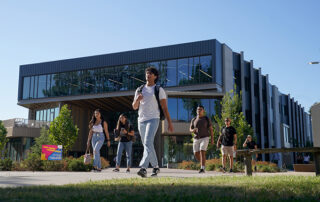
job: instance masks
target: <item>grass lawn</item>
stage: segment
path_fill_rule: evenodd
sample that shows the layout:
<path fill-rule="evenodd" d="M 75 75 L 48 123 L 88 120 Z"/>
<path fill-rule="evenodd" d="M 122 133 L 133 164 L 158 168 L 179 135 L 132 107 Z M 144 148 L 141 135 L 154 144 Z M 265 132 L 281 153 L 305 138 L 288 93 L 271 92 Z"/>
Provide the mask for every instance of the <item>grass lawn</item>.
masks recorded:
<path fill-rule="evenodd" d="M 220 177 L 196 178 L 150 178 L 118 179 L 90 182 L 72 185 L 56 186 L 40 186 L 13 188 L 0 188 L 0 201 L 75 201 L 216 201 L 287 201 L 320 201 L 320 177 L 284 176 L 266 177 L 256 176 L 258 177 L 235 176 L 218 176 Z"/>

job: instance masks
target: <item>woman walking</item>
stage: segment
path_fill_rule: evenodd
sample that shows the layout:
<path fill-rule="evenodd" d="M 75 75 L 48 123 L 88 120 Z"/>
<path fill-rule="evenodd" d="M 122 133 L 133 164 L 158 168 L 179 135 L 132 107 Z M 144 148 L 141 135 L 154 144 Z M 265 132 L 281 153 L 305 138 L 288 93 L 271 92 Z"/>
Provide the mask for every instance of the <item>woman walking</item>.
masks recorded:
<path fill-rule="evenodd" d="M 90 139 L 91 141 L 93 150 L 94 160 L 93 165 L 93 169 L 99 172 L 101 172 L 101 167 L 100 150 L 103 144 L 105 139 L 105 134 L 106 136 L 107 142 L 107 146 L 110 147 L 110 139 L 108 129 L 108 125 L 106 121 L 104 121 L 99 109 L 96 109 L 89 124 L 89 134 L 87 142 L 87 151 L 90 146 Z"/>
<path fill-rule="evenodd" d="M 134 130 L 132 126 L 129 122 L 126 115 L 122 114 L 121 114 L 118 119 L 117 126 L 115 130 L 118 135 L 118 137 L 117 138 L 119 142 L 117 151 L 116 164 L 116 168 L 112 171 L 117 172 L 121 171 L 120 170 L 121 159 L 124 148 L 126 152 L 127 166 L 127 170 L 125 171 L 129 174 L 131 165 L 132 141 L 134 137 Z"/>

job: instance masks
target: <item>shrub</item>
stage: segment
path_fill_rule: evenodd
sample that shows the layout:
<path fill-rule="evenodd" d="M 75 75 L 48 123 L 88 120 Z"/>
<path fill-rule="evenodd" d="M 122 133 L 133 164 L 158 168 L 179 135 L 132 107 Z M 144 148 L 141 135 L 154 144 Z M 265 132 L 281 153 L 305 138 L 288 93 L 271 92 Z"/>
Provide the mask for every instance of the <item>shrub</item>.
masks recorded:
<path fill-rule="evenodd" d="M 206 169 L 207 171 L 211 171 L 215 170 L 216 165 L 214 164 L 208 164 L 210 165 L 206 165 Z"/>
<path fill-rule="evenodd" d="M 25 166 L 27 170 L 37 171 L 41 171 L 42 169 L 43 163 L 40 156 L 38 154 L 34 153 L 30 153 L 27 158 L 27 159 L 23 161 L 23 165 Z"/>
<path fill-rule="evenodd" d="M 268 162 L 264 161 L 257 161 L 256 164 L 258 173 L 259 172 L 279 172 L 280 170 L 275 163 Z"/>
<path fill-rule="evenodd" d="M 233 166 L 233 172 L 244 172 L 244 167 L 245 167 L 243 162 L 237 161 L 236 161 Z"/>
<path fill-rule="evenodd" d="M 90 171 L 92 168 L 92 164 L 86 165 L 85 166 L 83 157 L 81 157 L 77 159 L 74 158 L 72 159 L 68 162 L 68 170 L 71 171 Z"/>
<path fill-rule="evenodd" d="M 12 160 L 8 158 L 6 158 L 2 160 L 0 158 L 0 170 L 3 171 L 11 171 L 12 169 L 12 164 L 13 166 L 12 161 Z"/>
<path fill-rule="evenodd" d="M 13 162 L 12 169 L 14 171 L 26 171 L 27 170 L 26 167 L 23 162 L 19 163 L 21 162 Z"/>
<path fill-rule="evenodd" d="M 200 168 L 200 164 L 197 163 L 192 161 L 182 161 L 182 163 L 179 163 L 178 166 L 179 169 L 194 170 L 196 170 Z"/>

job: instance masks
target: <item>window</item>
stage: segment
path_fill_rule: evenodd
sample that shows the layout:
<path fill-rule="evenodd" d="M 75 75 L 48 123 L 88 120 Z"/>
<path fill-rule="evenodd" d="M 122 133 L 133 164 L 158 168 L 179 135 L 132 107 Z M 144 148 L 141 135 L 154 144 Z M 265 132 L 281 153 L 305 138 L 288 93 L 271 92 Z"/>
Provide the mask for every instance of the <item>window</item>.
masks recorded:
<path fill-rule="evenodd" d="M 182 98 L 178 98 L 178 119 L 179 121 L 183 121 L 187 122 L 188 120 L 188 103 L 186 102 Z"/>
<path fill-rule="evenodd" d="M 177 66 L 178 72 L 178 85 L 180 86 L 187 85 L 189 84 L 188 71 L 188 59 L 186 58 L 182 59 L 179 59 L 178 62 L 178 68 Z"/>
<path fill-rule="evenodd" d="M 72 72 L 70 76 L 71 76 L 70 90 L 70 94 L 73 95 L 77 95 L 81 93 L 81 75 L 82 71 L 75 71 L 77 72 Z"/>
<path fill-rule="evenodd" d="M 114 68 L 110 67 L 109 68 L 105 68 L 101 69 L 101 79 L 103 90 L 103 92 L 106 92 L 113 91 L 114 87 L 114 83 L 115 85 L 113 78 Z"/>
<path fill-rule="evenodd" d="M 51 95 L 54 96 L 59 96 L 59 74 L 52 74 L 51 77 Z"/>
<path fill-rule="evenodd" d="M 203 83 L 208 83 L 213 82 L 212 73 L 212 63 L 211 61 L 212 57 L 210 56 L 201 56 L 200 59 L 200 82 Z"/>
<path fill-rule="evenodd" d="M 127 66 L 119 66 L 121 67 L 116 67 L 116 71 L 118 72 L 118 79 L 117 81 L 119 82 L 117 86 L 118 88 L 118 90 L 129 90 L 129 86 L 130 80 L 128 76 L 129 74 L 128 75 L 129 69 L 128 69 L 129 67 Z"/>
<path fill-rule="evenodd" d="M 289 131 L 289 126 L 288 126 L 284 124 L 283 123 L 283 128 L 284 142 L 284 146 L 286 147 L 290 147 Z"/>
<path fill-rule="evenodd" d="M 167 60 L 166 76 L 167 80 L 166 82 L 166 86 L 176 86 L 177 84 L 177 60 L 169 60 L 168 62 Z"/>
<path fill-rule="evenodd" d="M 168 110 L 170 114 L 171 119 L 175 121 L 178 120 L 177 114 L 178 116 L 177 109 L 177 98 L 168 98 Z"/>
<path fill-rule="evenodd" d="M 23 84 L 23 99 L 29 99 L 30 87 L 30 77 L 24 77 Z"/>
<path fill-rule="evenodd" d="M 194 65 L 194 80 L 196 84 L 201 83 L 199 79 L 200 79 L 200 70 L 201 66 L 200 62 L 199 57 L 194 57 L 193 63 Z"/>
<path fill-rule="evenodd" d="M 51 75 L 47 75 L 47 79 L 46 86 L 47 84 L 46 88 L 46 92 L 45 96 L 48 97 L 52 96 L 51 95 L 50 91 L 51 87 Z"/>
<path fill-rule="evenodd" d="M 38 93 L 38 98 L 42 98 L 45 97 L 46 93 L 46 86 L 47 88 L 46 81 L 46 75 L 42 75 L 40 76 L 39 77 Z"/>
<path fill-rule="evenodd" d="M 29 96 L 30 98 L 34 98 L 34 76 L 31 77 L 30 88 L 30 92 Z"/>

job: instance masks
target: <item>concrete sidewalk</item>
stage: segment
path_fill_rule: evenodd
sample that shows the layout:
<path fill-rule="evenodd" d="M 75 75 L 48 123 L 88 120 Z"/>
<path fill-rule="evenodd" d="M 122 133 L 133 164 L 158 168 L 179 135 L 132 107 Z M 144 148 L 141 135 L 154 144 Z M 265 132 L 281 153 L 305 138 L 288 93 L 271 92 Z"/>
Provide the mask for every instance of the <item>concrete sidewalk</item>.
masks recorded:
<path fill-rule="evenodd" d="M 136 174 L 139 168 L 132 168 L 129 174 L 125 173 L 126 169 L 122 168 L 118 174 L 112 171 L 113 168 L 108 168 L 99 173 L 91 172 L 34 172 L 26 171 L 22 172 L 12 171 L 0 171 L 0 187 L 15 187 L 24 186 L 47 185 L 57 185 L 72 184 L 90 181 L 105 180 L 110 179 L 133 178 L 141 178 Z M 161 168 L 161 171 L 158 175 L 158 177 L 174 177 L 178 178 L 197 177 L 203 177 L 226 176 L 244 176 L 244 173 L 225 173 L 212 171 L 208 171 L 203 174 L 199 174 L 197 171 L 174 169 Z M 315 173 L 295 172 L 282 172 L 280 173 L 253 173 L 253 176 L 270 176 L 285 175 L 308 176 L 315 176 Z M 150 175 L 153 169 L 148 169 L 148 178 Z"/>

